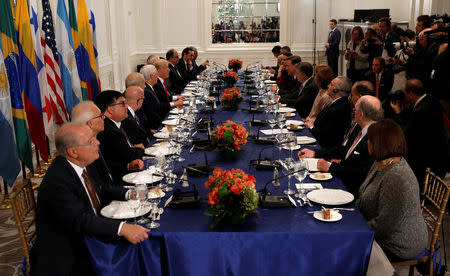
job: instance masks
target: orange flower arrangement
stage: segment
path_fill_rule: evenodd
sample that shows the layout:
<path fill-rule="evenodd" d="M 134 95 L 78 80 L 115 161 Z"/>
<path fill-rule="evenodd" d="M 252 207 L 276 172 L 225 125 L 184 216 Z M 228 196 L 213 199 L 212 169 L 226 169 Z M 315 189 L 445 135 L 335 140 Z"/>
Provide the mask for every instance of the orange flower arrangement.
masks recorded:
<path fill-rule="evenodd" d="M 238 105 L 241 101 L 242 103 L 243 98 L 241 93 L 238 89 L 234 87 L 234 88 L 225 89 L 222 93 L 221 97 L 221 101 L 222 105 L 227 106 L 231 109 L 237 110 Z"/>
<path fill-rule="evenodd" d="M 238 76 L 237 76 L 236 72 L 228 71 L 222 75 L 222 78 L 225 84 L 229 86 L 230 86 L 234 85 L 237 81 L 238 80 Z"/>
<path fill-rule="evenodd" d="M 215 217 L 211 226 L 211 228 L 215 228 L 224 218 L 228 218 L 230 223 L 236 224 L 244 222 L 248 214 L 254 213 L 258 203 L 258 196 L 255 187 L 256 180 L 253 176 L 246 173 L 239 169 L 224 170 L 217 167 L 213 169 L 213 175 L 209 176 L 209 180 L 205 183 L 205 187 L 211 189 L 211 191 L 208 195 L 208 204 L 210 205 L 204 214 Z"/>
<path fill-rule="evenodd" d="M 221 125 L 216 127 L 216 128 L 212 133 L 212 142 L 213 146 L 216 146 L 220 148 L 224 148 L 232 151 L 241 149 L 241 146 L 245 145 L 247 142 L 248 133 L 246 129 L 241 125 L 229 120 L 227 122 Z"/>
<path fill-rule="evenodd" d="M 237 59 L 231 59 L 230 61 L 229 59 L 228 68 L 229 68 L 235 71 L 237 71 L 242 68 L 242 66 L 243 62 L 241 60 Z"/>

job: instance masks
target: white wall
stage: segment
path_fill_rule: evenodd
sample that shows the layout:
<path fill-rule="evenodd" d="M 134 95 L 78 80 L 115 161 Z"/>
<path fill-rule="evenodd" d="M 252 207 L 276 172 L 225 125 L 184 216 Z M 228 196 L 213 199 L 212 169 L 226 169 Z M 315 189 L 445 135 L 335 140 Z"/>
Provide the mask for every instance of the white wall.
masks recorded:
<path fill-rule="evenodd" d="M 96 16 L 100 69 L 100 76 L 103 89 L 111 88 L 123 90 L 124 86 L 123 81 L 127 74 L 136 68 L 137 64 L 144 63 L 149 54 L 156 54 L 165 57 L 165 52 L 170 48 L 174 48 L 180 51 L 187 46 L 196 46 L 200 51 L 199 61 L 206 59 L 223 63 L 233 57 L 242 59 L 246 64 L 260 60 L 265 64 L 273 64 L 275 61 L 270 51 L 275 44 L 262 44 L 240 45 L 227 44 L 221 45 L 211 44 L 211 0 L 131 0 L 125 1 L 87 0 L 88 7 L 92 7 Z M 450 13 L 450 0 L 316 0 L 317 6 L 317 42 L 318 58 L 317 63 L 325 63 L 323 44 L 328 36 L 328 22 L 330 18 L 343 19 L 352 19 L 354 9 L 389 8 L 393 21 L 407 21 L 414 25 L 417 14 L 428 13 Z M 290 45 L 293 51 L 307 61 L 312 61 L 313 47 L 313 28 L 314 0 L 280 0 L 281 5 L 280 36 L 280 45 Z"/>

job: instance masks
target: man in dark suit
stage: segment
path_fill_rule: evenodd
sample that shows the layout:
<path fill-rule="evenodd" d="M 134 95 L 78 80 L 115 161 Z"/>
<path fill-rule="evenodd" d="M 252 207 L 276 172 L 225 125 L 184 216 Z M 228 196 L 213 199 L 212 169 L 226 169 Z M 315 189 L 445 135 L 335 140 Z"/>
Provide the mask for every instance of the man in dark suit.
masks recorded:
<path fill-rule="evenodd" d="M 411 113 L 411 109 L 405 109 L 401 113 L 400 104 L 392 104 L 395 113 L 399 114 L 403 118 L 400 122 L 403 127 L 408 147 L 408 153 L 406 157 L 408 163 L 414 172 L 419 182 L 423 183 L 425 171 L 427 167 L 439 176 L 443 178 L 447 172 L 449 159 L 448 156 L 448 149 L 443 119 L 443 110 L 441 104 L 432 96 L 426 93 L 422 82 L 417 79 L 412 79 L 405 82 L 403 89 L 406 101 L 410 103 L 413 107 Z"/>
<path fill-rule="evenodd" d="M 319 90 L 312 77 L 313 73 L 313 68 L 311 64 L 306 62 L 300 62 L 295 65 L 296 70 L 295 71 L 296 79 L 299 81 L 300 85 L 298 90 L 291 94 L 285 95 L 280 97 L 280 102 L 296 108 L 297 112 L 302 118 L 306 118 L 309 114 L 311 110 L 314 101 L 317 95 Z"/>
<path fill-rule="evenodd" d="M 328 65 L 332 68 L 335 78 L 338 74 L 338 64 L 339 50 L 339 46 L 341 38 L 341 33 L 336 27 L 338 22 L 334 19 L 329 20 L 329 24 L 331 31 L 329 32 L 328 39 L 327 43 L 325 45 Z"/>
<path fill-rule="evenodd" d="M 394 57 L 396 52 L 393 42 L 400 42 L 400 38 L 396 33 L 392 31 L 390 18 L 381 18 L 378 24 L 380 32 L 380 36 L 379 38 L 380 40 L 383 44 L 382 57 L 386 58 L 387 57 Z"/>
<path fill-rule="evenodd" d="M 327 91 L 328 94 L 333 101 L 319 113 L 313 125 L 309 123 L 304 124 L 309 127 L 312 134 L 317 140 L 321 147 L 332 147 L 340 145 L 349 126 L 351 121 L 351 107 L 347 97 L 351 89 L 351 82 L 347 77 L 340 76 L 332 80 Z"/>
<path fill-rule="evenodd" d="M 132 144 L 143 144 L 145 147 L 148 146 L 149 142 L 153 137 L 152 131 L 146 129 L 140 124 L 140 120 L 136 113 L 141 108 L 144 101 L 144 91 L 140 87 L 136 86 L 132 86 L 127 88 L 124 94 L 126 103 L 128 104 L 127 111 L 128 117 L 122 121 L 123 126 Z"/>
<path fill-rule="evenodd" d="M 372 65 L 372 71 L 367 72 L 365 78 L 373 84 L 376 96 L 382 102 L 388 97 L 389 93 L 392 89 L 394 81 L 394 74 L 391 70 L 385 69 L 385 59 L 381 57 L 374 57 Z"/>
<path fill-rule="evenodd" d="M 182 93 L 184 89 L 188 82 L 185 80 L 176 66 L 179 62 L 180 61 L 179 56 L 177 51 L 173 49 L 171 49 L 167 51 L 166 55 L 166 59 L 169 63 L 170 74 L 169 77 L 169 90 L 173 92 L 174 93 Z"/>
<path fill-rule="evenodd" d="M 101 113 L 99 108 L 91 101 L 83 101 L 78 104 L 73 108 L 71 116 L 72 122 L 75 123 L 86 125 L 92 130 L 95 136 L 99 133 L 104 130 L 104 123 L 105 115 Z M 120 179 L 116 181 L 113 177 L 111 171 L 106 162 L 100 149 L 98 148 L 99 158 L 90 164 L 88 167 L 97 172 L 99 177 L 103 182 L 108 183 L 112 185 L 119 185 L 123 182 Z"/>
<path fill-rule="evenodd" d="M 132 143 L 125 131 L 122 124 L 123 120 L 128 117 L 127 110 L 127 105 L 123 96 L 120 92 L 112 90 L 106 90 L 108 91 L 103 91 L 96 97 L 95 102 L 96 104 L 105 116 L 104 126 L 104 130 L 97 135 L 98 138 L 101 143 L 100 148 L 104 158 L 111 170 L 114 179 L 121 180 L 123 176 L 131 171 L 141 170 L 143 167 L 143 162 L 141 159 L 144 154 L 144 147 L 141 143 L 136 145 Z"/>
<path fill-rule="evenodd" d="M 154 65 L 146 65 L 140 70 L 145 80 L 145 87 L 144 91 L 145 97 L 143 105 L 143 110 L 146 116 L 150 123 L 152 129 L 158 129 L 162 121 L 166 116 L 170 110 L 171 107 L 178 106 L 182 106 L 184 97 L 178 98 L 175 102 L 171 102 L 166 99 L 167 95 L 164 97 L 165 91 L 159 94 L 163 97 L 161 101 L 154 87 L 158 80 L 158 71 Z"/>
<path fill-rule="evenodd" d="M 152 86 L 160 102 L 167 102 L 172 103 L 170 107 L 175 106 L 175 102 L 180 102 L 185 100 L 185 97 L 180 95 L 181 94 L 175 95 L 168 89 L 167 81 L 170 75 L 169 62 L 165 60 L 160 59 L 153 63 L 157 71 L 157 82 Z"/>
<path fill-rule="evenodd" d="M 196 78 L 196 73 L 194 69 L 192 61 L 194 57 L 194 52 L 192 48 L 187 47 L 183 49 L 182 53 L 182 57 L 178 63 L 177 63 L 176 67 L 180 73 L 186 84 L 190 82 L 191 80 L 195 80 Z"/>
<path fill-rule="evenodd" d="M 55 141 L 59 156 L 55 158 L 48 170 L 38 190 L 36 214 L 36 240 L 31 251 L 31 275 L 95 275 L 84 239 L 84 235 L 93 235 L 110 239 L 118 236 L 122 236 L 134 244 L 147 239 L 149 230 L 137 225 L 129 224 L 116 220 L 108 219 L 100 216 L 100 209 L 114 199 L 125 200 L 128 196 L 126 190 L 120 187 L 113 187 L 95 177 L 95 173 L 91 173 L 87 166 L 99 158 L 98 151 L 99 142 L 90 128 L 85 125 L 70 123 L 63 126 L 57 131 Z"/>
<path fill-rule="evenodd" d="M 292 56 L 287 57 L 282 66 L 280 67 L 279 76 L 282 76 L 284 71 L 284 81 L 282 81 L 282 84 L 279 84 L 279 80 L 277 78 L 277 85 L 272 85 L 272 91 L 276 92 L 280 96 L 289 95 L 298 93 L 300 86 L 300 82 L 295 78 L 296 72 L 296 65 L 302 61 L 300 56 L 290 55 Z"/>
<path fill-rule="evenodd" d="M 328 148 L 321 148 L 315 151 L 307 149 L 301 150 L 298 155 L 301 158 L 311 157 L 312 158 L 319 158 L 317 166 L 320 171 L 329 172 L 341 179 L 349 191 L 356 197 L 359 195 L 359 187 L 366 177 L 369 170 L 374 161 L 368 153 L 367 138 L 367 129 L 373 123 L 383 118 L 383 110 L 380 101 L 375 97 L 367 95 L 361 97 L 357 102 L 355 108 L 355 119 L 359 127 L 352 130 L 349 136 L 351 137 L 346 145 Z"/>
<path fill-rule="evenodd" d="M 192 63 L 193 67 L 195 71 L 195 75 L 197 75 L 204 71 L 207 67 L 209 64 L 209 60 L 205 60 L 202 64 L 198 65 L 196 62 L 198 55 L 198 50 L 194 47 L 192 46 L 190 47 L 194 52 Z"/>

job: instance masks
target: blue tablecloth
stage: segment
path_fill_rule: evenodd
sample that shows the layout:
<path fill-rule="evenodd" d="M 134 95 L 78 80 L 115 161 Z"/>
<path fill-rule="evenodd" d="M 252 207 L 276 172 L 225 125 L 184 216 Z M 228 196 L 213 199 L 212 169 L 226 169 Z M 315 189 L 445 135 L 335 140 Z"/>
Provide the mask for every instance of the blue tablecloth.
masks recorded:
<path fill-rule="evenodd" d="M 207 190 L 203 187 L 208 177 L 189 177 L 189 183 L 196 186 L 204 201 L 199 208 L 182 210 L 166 208 L 160 222 L 161 226 L 151 231 L 148 240 L 137 245 L 131 245 L 125 240 L 114 243 L 105 243 L 94 237 L 86 237 L 86 242 L 98 275 L 365 275 L 370 255 L 373 238 L 373 233 L 359 211 L 341 211 L 342 220 L 332 223 L 322 222 L 314 219 L 307 211 L 316 210 L 321 206 L 280 209 L 258 209 L 259 218 L 250 217 L 242 226 L 222 226 L 213 231 L 209 229 L 211 218 L 203 214 L 206 208 Z M 237 160 L 225 161 L 218 150 L 207 152 L 208 160 L 211 164 L 226 169 L 239 168 L 255 176 L 258 190 L 273 176 L 273 171 L 257 171 L 248 165 L 250 160 L 257 159 L 262 146 L 250 141 L 239 153 Z M 213 114 L 214 120 L 224 122 L 228 119 L 240 123 L 251 120 L 253 114 L 240 110 L 233 112 L 222 111 Z M 186 150 L 181 153 L 186 160 L 182 165 L 204 161 L 204 153 L 198 151 L 191 154 Z M 345 188 L 339 178 L 321 182 L 325 188 Z M 282 191 L 287 188 L 287 178 L 282 178 L 280 187 L 269 186 L 269 190 L 275 195 L 282 195 Z M 264 151 L 263 157 L 278 158 L 278 149 Z M 310 135 L 309 130 L 303 130 L 296 135 Z M 264 119 L 264 114 L 256 114 L 254 119 Z M 289 153 L 283 149 L 281 157 L 287 157 Z M 174 170 L 181 170 L 181 164 L 177 164 Z M 303 182 L 315 182 L 308 178 Z M 247 103 L 241 103 L 241 107 L 246 107 Z M 179 188 L 179 182 L 173 188 Z M 292 177 L 292 188 L 295 182 Z"/>

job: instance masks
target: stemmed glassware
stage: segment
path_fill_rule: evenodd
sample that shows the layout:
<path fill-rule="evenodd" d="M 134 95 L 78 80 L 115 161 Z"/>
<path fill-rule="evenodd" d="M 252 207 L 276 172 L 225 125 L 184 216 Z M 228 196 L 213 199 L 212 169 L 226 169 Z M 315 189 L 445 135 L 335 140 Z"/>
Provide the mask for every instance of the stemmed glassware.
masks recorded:
<path fill-rule="evenodd" d="M 277 118 L 277 123 L 281 131 L 280 133 L 283 133 L 283 128 L 285 127 L 286 123 L 286 118 L 283 113 L 279 113 L 278 117 Z"/>
<path fill-rule="evenodd" d="M 137 195 L 136 187 L 132 187 L 134 188 L 129 189 L 129 197 L 127 201 L 127 205 L 134 213 L 134 224 L 137 224 L 136 217 L 137 216 L 136 213 L 140 206 L 140 201 Z"/>
<path fill-rule="evenodd" d="M 135 184 L 135 190 L 136 196 L 139 201 L 139 206 L 142 208 L 146 202 L 147 201 L 148 193 L 147 185 L 145 184 Z M 144 217 L 140 217 L 142 218 L 138 220 L 137 223 L 142 224 L 148 223 L 150 221 Z"/>
<path fill-rule="evenodd" d="M 290 153 L 290 159 L 292 159 L 292 154 L 293 150 L 297 145 L 297 141 L 296 136 L 292 133 L 288 133 L 286 137 L 286 144 L 289 149 Z"/>
<path fill-rule="evenodd" d="M 158 214 L 159 212 L 159 208 L 157 207 L 161 200 L 161 198 L 158 194 L 157 196 L 151 196 L 149 197 L 149 201 L 151 205 L 151 213 L 149 217 L 151 219 L 151 223 L 147 223 L 146 227 L 152 229 L 157 228 L 161 225 L 159 223 L 155 222 L 155 218 Z"/>
<path fill-rule="evenodd" d="M 308 172 L 307 170 L 306 161 L 302 159 L 300 159 L 295 165 L 295 171 L 294 175 L 295 177 L 299 182 L 299 183 L 296 187 L 298 191 L 298 192 L 295 196 L 299 198 L 304 198 L 305 194 L 305 190 L 303 185 L 302 182 L 306 177 Z"/>
<path fill-rule="evenodd" d="M 274 127 L 277 123 L 276 115 L 269 112 L 268 114 L 267 112 L 267 122 L 271 128 L 272 136 L 274 135 Z"/>
<path fill-rule="evenodd" d="M 172 160 L 169 158 L 168 158 L 165 163 L 165 165 L 163 169 L 163 173 L 165 177 L 166 181 L 166 185 L 165 186 L 162 190 L 166 192 L 174 190 L 173 189 L 173 188 L 168 186 L 168 185 L 170 182 L 172 172 L 174 168 L 174 166 Z"/>
<path fill-rule="evenodd" d="M 291 195 L 295 193 L 295 191 L 290 188 L 291 186 L 291 179 L 292 175 L 295 170 L 295 162 L 291 159 L 287 158 L 289 159 L 286 159 L 283 165 L 283 168 L 286 176 L 287 174 L 288 178 L 288 189 L 283 191 L 283 193 L 287 195 Z"/>
<path fill-rule="evenodd" d="M 281 164 L 281 150 L 284 146 L 286 141 L 286 134 L 282 133 L 275 135 L 275 139 L 277 143 L 278 153 L 278 159 Z"/>

